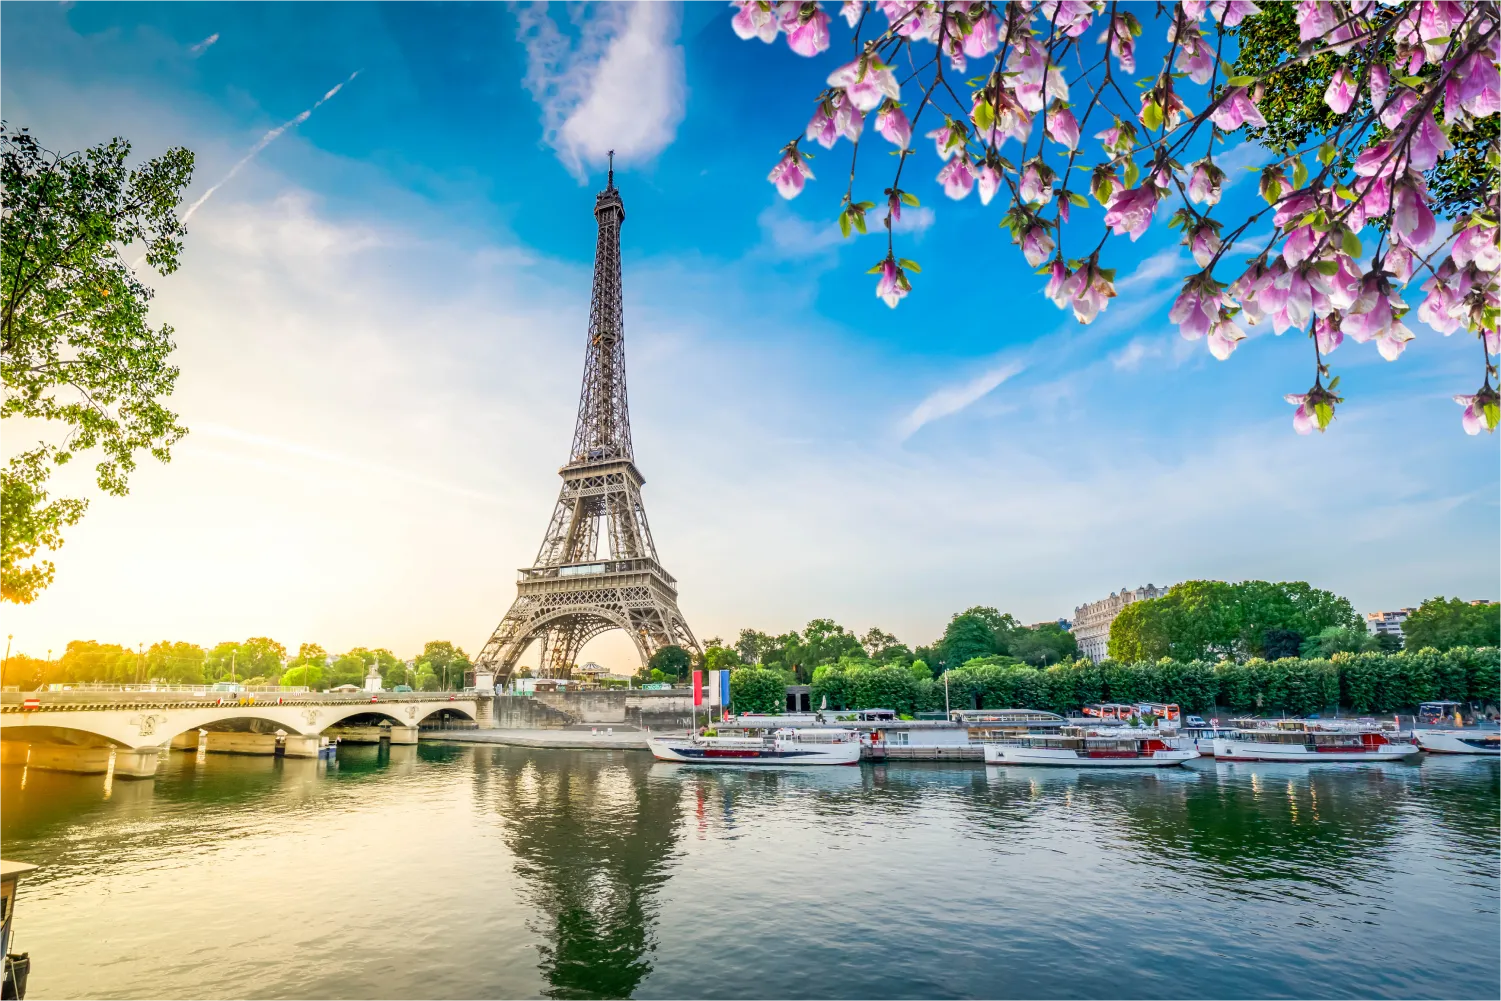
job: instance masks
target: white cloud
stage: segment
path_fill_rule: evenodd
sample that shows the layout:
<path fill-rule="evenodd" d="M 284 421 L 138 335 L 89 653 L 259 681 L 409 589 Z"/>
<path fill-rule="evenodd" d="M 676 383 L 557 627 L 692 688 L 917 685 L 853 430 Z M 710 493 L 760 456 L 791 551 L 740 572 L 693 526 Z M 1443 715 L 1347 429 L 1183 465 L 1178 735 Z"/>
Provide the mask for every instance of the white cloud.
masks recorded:
<path fill-rule="evenodd" d="M 1251 141 L 1244 141 L 1238 145 L 1222 152 L 1214 154 L 1214 162 L 1226 175 L 1222 187 L 1227 188 L 1252 175 L 1255 170 L 1265 165 L 1275 158 L 1274 153 L 1258 143 Z"/>
<path fill-rule="evenodd" d="M 1015 361 L 1007 361 L 994 366 L 963 382 L 942 387 L 927 396 L 902 419 L 898 426 L 898 440 L 905 440 L 926 424 L 961 411 L 985 396 L 1008 379 L 1022 371 L 1024 365 Z"/>
<path fill-rule="evenodd" d="M 570 7 L 576 41 L 562 31 L 543 2 L 518 8 L 519 38 L 527 53 L 527 68 L 524 83 L 542 110 L 544 138 L 576 178 L 584 180 L 588 168 L 604 165 L 609 149 L 623 162 L 649 161 L 672 142 L 684 114 L 685 78 L 683 49 L 676 42 L 680 23 L 676 8 L 666 3 L 588 4 Z"/>
<path fill-rule="evenodd" d="M 1125 348 L 1111 356 L 1111 361 L 1116 370 L 1136 371 L 1146 358 L 1159 356 L 1162 352 L 1161 345 L 1140 337 L 1132 339 Z"/>
<path fill-rule="evenodd" d="M 836 225 L 825 221 L 814 222 L 799 215 L 779 199 L 765 208 L 756 218 L 762 234 L 762 244 L 772 257 L 779 259 L 799 259 L 821 255 L 835 247 L 844 239 Z"/>
<path fill-rule="evenodd" d="M 899 234 L 909 234 L 920 235 L 932 226 L 936 218 L 934 211 L 929 206 L 904 209 L 900 218 L 895 222 L 894 231 Z M 884 232 L 886 213 L 882 213 L 871 228 L 872 232 Z"/>
<path fill-rule="evenodd" d="M 1162 249 L 1143 259 L 1130 274 L 1116 282 L 1117 291 L 1121 291 L 1143 284 L 1152 285 L 1166 278 L 1172 277 L 1179 273 L 1186 265 L 1186 260 L 1179 247 L 1174 246 Z"/>
<path fill-rule="evenodd" d="M 189 51 L 190 55 L 196 58 L 202 54 L 219 40 L 220 36 L 217 32 L 207 37 L 201 41 L 189 47 Z"/>

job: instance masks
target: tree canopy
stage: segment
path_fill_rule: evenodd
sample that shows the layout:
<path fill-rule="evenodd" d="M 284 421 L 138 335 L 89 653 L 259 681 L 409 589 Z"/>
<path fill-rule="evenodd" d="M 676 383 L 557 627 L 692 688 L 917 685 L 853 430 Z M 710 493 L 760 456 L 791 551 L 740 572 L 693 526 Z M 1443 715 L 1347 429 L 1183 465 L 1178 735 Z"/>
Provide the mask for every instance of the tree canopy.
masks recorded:
<path fill-rule="evenodd" d="M 1494 646 L 1501 642 L 1501 606 L 1494 602 L 1471 604 L 1460 599 L 1436 597 L 1425 601 L 1402 623 L 1405 645 L 1408 650 L 1419 650 L 1429 647 L 1446 650 L 1459 646 Z"/>
<path fill-rule="evenodd" d="M 1216 581 L 1188 581 L 1174 586 L 1163 597 L 1127 604 L 1111 625 L 1109 657 L 1125 661 L 1148 661 L 1166 657 L 1182 660 L 1279 656 L 1297 656 L 1302 642 L 1329 627 L 1361 627 L 1361 621 L 1347 599 L 1303 582 L 1246 581 L 1233 584 Z"/>
<path fill-rule="evenodd" d="M 162 402 L 173 390 L 179 370 L 168 362 L 174 347 L 171 326 L 151 327 L 146 314 L 152 293 L 122 256 L 130 246 L 141 248 L 144 262 L 163 276 L 176 270 L 185 230 L 176 212 L 193 170 L 193 153 L 178 147 L 133 169 L 127 166 L 131 145 L 121 137 L 79 153 L 60 155 L 44 148 L 29 132 L 0 125 L 0 362 L 5 386 L 0 416 L 60 429 L 13 456 L 0 474 L 0 598 L 27 603 L 52 582 L 56 568 L 39 554 L 60 547 L 64 530 L 84 516 L 86 498 L 50 499 L 46 487 L 52 468 L 96 447 L 103 453 L 94 470 L 98 488 L 115 495 L 125 494 L 140 451 L 167 462 L 172 445 L 187 432 Z"/>

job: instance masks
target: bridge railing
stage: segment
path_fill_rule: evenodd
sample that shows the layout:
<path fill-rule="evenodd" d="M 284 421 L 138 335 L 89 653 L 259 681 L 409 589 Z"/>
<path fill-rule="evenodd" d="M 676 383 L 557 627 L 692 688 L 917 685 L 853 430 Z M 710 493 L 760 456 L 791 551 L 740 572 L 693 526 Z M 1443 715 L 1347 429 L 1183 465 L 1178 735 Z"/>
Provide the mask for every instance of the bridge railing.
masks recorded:
<path fill-rule="evenodd" d="M 39 708 L 81 708 L 193 706 L 234 705 L 352 706 L 359 705 L 396 705 L 416 703 L 472 703 L 477 697 L 472 693 L 455 692 L 373 693 L 324 693 L 275 689 L 266 692 L 164 691 L 106 689 L 94 690 L 0 692 L 0 705 L 7 711 L 20 711 L 32 702 Z"/>

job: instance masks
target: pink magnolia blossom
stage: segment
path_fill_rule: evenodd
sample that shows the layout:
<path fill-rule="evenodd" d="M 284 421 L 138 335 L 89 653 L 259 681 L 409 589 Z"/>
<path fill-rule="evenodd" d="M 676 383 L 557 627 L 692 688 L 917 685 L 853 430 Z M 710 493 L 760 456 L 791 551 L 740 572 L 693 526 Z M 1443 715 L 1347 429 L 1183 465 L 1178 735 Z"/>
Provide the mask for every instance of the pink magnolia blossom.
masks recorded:
<path fill-rule="evenodd" d="M 805 136 L 826 148 L 831 148 L 841 136 L 853 141 L 858 140 L 863 128 L 863 117 L 853 110 L 844 92 L 836 92 L 832 97 L 819 103 L 805 130 Z"/>
<path fill-rule="evenodd" d="M 1501 111 L 1501 73 L 1495 61 L 1493 41 L 1490 53 L 1476 51 L 1459 67 L 1446 86 L 1446 122 L 1455 121 L 1460 110 L 1476 118 L 1486 118 Z"/>
<path fill-rule="evenodd" d="M 778 19 L 774 11 L 765 8 L 756 0 L 737 0 L 738 11 L 732 19 L 731 25 L 737 36 L 744 40 L 755 37 L 768 44 L 774 41 L 780 29 Z"/>
<path fill-rule="evenodd" d="M 1484 393 L 1474 395 L 1457 395 L 1453 397 L 1454 402 L 1465 408 L 1462 417 L 1462 426 L 1465 432 L 1470 435 L 1477 435 L 1482 429 L 1492 433 L 1497 429 L 1490 421 L 1490 416 L 1486 413 Z"/>
<path fill-rule="evenodd" d="M 768 176 L 768 180 L 775 184 L 780 195 L 784 198 L 790 200 L 802 192 L 805 180 L 814 179 L 814 175 L 795 148 L 790 148 Z"/>
<path fill-rule="evenodd" d="M 1315 247 L 1321 238 L 1311 225 L 1294 228 L 1283 244 L 1282 255 L 1289 267 L 1295 267 L 1311 256 Z"/>
<path fill-rule="evenodd" d="M 962 154 L 965 148 L 962 141 L 963 131 L 957 124 L 946 124 L 925 134 L 925 137 L 934 139 L 937 155 L 944 160 L 949 159 L 957 153 Z"/>
<path fill-rule="evenodd" d="M 1378 113 L 1384 108 L 1390 83 L 1390 72 L 1383 63 L 1377 62 L 1370 67 L 1368 75 L 1368 89 L 1372 106 Z"/>
<path fill-rule="evenodd" d="M 899 104 L 888 100 L 877 114 L 875 126 L 877 133 L 899 148 L 909 148 L 913 129 Z"/>
<path fill-rule="evenodd" d="M 1192 22 L 1196 23 L 1202 20 L 1208 6 L 1208 0 L 1182 0 L 1180 6 L 1185 16 Z"/>
<path fill-rule="evenodd" d="M 1322 431 L 1318 426 L 1308 394 L 1288 394 L 1284 398 L 1287 403 L 1296 405 L 1293 421 L 1293 428 L 1299 435 L 1307 435 L 1317 428 Z"/>
<path fill-rule="evenodd" d="M 1205 281 L 1200 275 L 1189 278 L 1182 292 L 1169 312 L 1169 320 L 1178 325 L 1180 333 L 1185 339 L 1194 340 L 1206 336 L 1220 316 L 1222 294 Z"/>
<path fill-rule="evenodd" d="M 1071 274 L 1061 257 L 1053 260 L 1050 269 L 1050 276 L 1044 291 L 1045 296 L 1060 309 L 1066 308 L 1071 300 L 1071 296 L 1065 289 Z"/>
<path fill-rule="evenodd" d="M 1056 176 L 1055 172 L 1038 158 L 1028 162 L 1022 174 L 1019 189 L 1021 201 L 1027 204 L 1049 204 L 1053 197 L 1052 183 Z"/>
<path fill-rule="evenodd" d="M 1419 319 L 1437 331 L 1447 336 L 1464 325 L 1461 318 L 1464 311 L 1463 300 L 1469 285 L 1467 274 L 1463 271 L 1457 273 L 1452 260 L 1446 260 L 1432 277 L 1421 286 L 1428 295 L 1417 310 Z"/>
<path fill-rule="evenodd" d="M 1108 306 L 1108 300 L 1116 295 L 1113 282 L 1105 276 L 1094 263 L 1090 262 L 1082 266 L 1064 281 L 1059 291 L 1070 300 L 1076 320 L 1087 325 Z"/>
<path fill-rule="evenodd" d="M 1436 220 L 1427 203 L 1427 191 L 1420 178 L 1399 181 L 1394 190 L 1394 212 L 1392 222 L 1393 233 L 1406 245 L 1416 248 L 1422 248 L 1432 239 L 1436 231 Z"/>
<path fill-rule="evenodd" d="M 888 256 L 881 264 L 881 275 L 876 290 L 877 297 L 883 300 L 889 307 L 894 309 L 910 290 L 910 283 L 903 270 L 892 257 Z"/>
<path fill-rule="evenodd" d="M 1432 169 L 1437 163 L 1440 156 L 1452 147 L 1450 142 L 1434 120 L 1433 115 L 1429 113 L 1421 118 L 1412 133 L 1412 140 L 1408 148 L 1409 166 L 1417 171 L 1426 171 Z"/>
<path fill-rule="evenodd" d="M 1266 123 L 1245 87 L 1238 87 L 1231 90 L 1224 100 L 1211 111 L 1210 118 L 1218 128 L 1226 132 L 1234 131 L 1247 123 L 1259 128 L 1266 128 Z"/>
<path fill-rule="evenodd" d="M 1040 44 L 1033 43 L 1022 49 L 1013 50 L 1006 64 L 1007 71 L 1016 74 L 1014 88 L 1017 102 L 1026 110 L 1034 113 L 1042 110 L 1049 99 L 1067 100 L 1070 91 L 1059 67 L 1049 65 L 1046 49 Z"/>
<path fill-rule="evenodd" d="M 862 0 L 846 0 L 841 6 L 840 14 L 851 28 L 855 27 L 859 21 L 864 7 Z"/>
<path fill-rule="evenodd" d="M 981 163 L 975 173 L 978 192 L 982 205 L 988 205 L 1001 185 L 1001 175 L 987 159 Z"/>
<path fill-rule="evenodd" d="M 1120 70 L 1125 73 L 1134 73 L 1136 69 L 1134 54 L 1135 40 L 1123 16 L 1116 15 L 1099 38 L 1100 43 L 1108 41 L 1108 51 L 1116 57 Z"/>
<path fill-rule="evenodd" d="M 1048 112 L 1045 121 L 1045 127 L 1048 137 L 1071 151 L 1077 150 L 1080 136 L 1079 125 L 1072 112 L 1066 107 L 1056 106 Z"/>
<path fill-rule="evenodd" d="M 988 10 L 972 23 L 972 31 L 963 39 L 963 52 L 974 59 L 992 54 L 999 46 L 999 38 L 996 19 Z"/>
<path fill-rule="evenodd" d="M 1331 79 L 1324 95 L 1324 102 L 1337 114 L 1344 114 L 1350 110 L 1356 96 L 1356 84 L 1348 68 L 1340 67 Z"/>
<path fill-rule="evenodd" d="M 1004 87 L 986 88 L 976 91 L 972 100 L 971 120 L 977 123 L 978 137 L 983 142 L 999 147 L 1009 137 L 1023 143 L 1027 141 L 1033 121 L 1033 115 L 1022 107 L 1011 92 Z M 991 115 L 993 121 L 988 129 L 980 129 L 978 123 L 986 112 Z"/>
<path fill-rule="evenodd" d="M 936 35 L 939 19 L 935 11 L 930 10 L 930 5 L 912 0 L 882 0 L 876 5 L 894 27 L 898 35 L 907 38 L 932 40 Z"/>
<path fill-rule="evenodd" d="M 816 9 L 806 21 L 800 21 L 787 30 L 788 46 L 799 55 L 810 57 L 818 54 L 828 49 L 830 42 L 828 26 L 831 19 L 820 10 Z"/>
<path fill-rule="evenodd" d="M 843 89 L 856 109 L 863 113 L 873 110 L 888 98 L 894 101 L 900 99 L 900 88 L 891 68 L 882 64 L 872 56 L 867 63 L 863 75 L 860 73 L 862 59 L 849 63 L 834 71 L 827 79 L 828 86 Z"/>
<path fill-rule="evenodd" d="M 1212 206 L 1220 201 L 1225 174 L 1208 158 L 1194 163 L 1194 169 L 1191 175 L 1187 189 L 1190 199 L 1197 203 L 1202 203 Z"/>
<path fill-rule="evenodd" d="M 942 186 L 946 195 L 952 199 L 959 200 L 965 198 L 973 188 L 975 181 L 973 169 L 967 156 L 962 154 L 951 157 L 937 175 L 937 179 Z"/>
<path fill-rule="evenodd" d="M 1249 0 L 1211 0 L 1209 6 L 1210 14 L 1226 27 L 1235 27 L 1248 15 L 1260 12 L 1261 8 Z"/>
<path fill-rule="evenodd" d="M 1295 20 L 1300 30 L 1300 41 L 1305 42 L 1318 40 L 1332 31 L 1341 18 L 1342 10 L 1341 6 L 1321 0 L 1299 0 Z"/>
<path fill-rule="evenodd" d="M 1024 256 L 1030 266 L 1037 267 L 1053 253 L 1055 245 L 1045 226 L 1036 224 L 1027 230 L 1021 241 L 1021 245 Z"/>
<path fill-rule="evenodd" d="M 1450 251 L 1456 266 L 1463 268 L 1473 263 L 1478 271 L 1495 272 L 1501 268 L 1501 247 L 1498 243 L 1498 235 L 1501 231 L 1496 227 L 1473 222 L 1461 231 Z"/>
<path fill-rule="evenodd" d="M 1344 316 L 1341 322 L 1341 328 L 1360 344 L 1376 339 L 1379 352 L 1388 360 L 1396 360 L 1413 334 L 1399 321 L 1396 310 L 1405 309 L 1405 304 L 1385 280 L 1379 272 L 1373 272 L 1364 279 L 1361 297 Z"/>
<path fill-rule="evenodd" d="M 1055 26 L 1056 30 L 1068 37 L 1077 38 L 1086 31 L 1095 12 L 1094 5 L 1084 0 L 1045 0 L 1041 5 L 1044 20 Z"/>
<path fill-rule="evenodd" d="M 1207 343 L 1211 354 L 1218 360 L 1223 361 L 1228 359 L 1240 341 L 1245 339 L 1246 334 L 1234 321 L 1226 311 L 1222 310 L 1219 318 L 1209 330 Z"/>
<path fill-rule="evenodd" d="M 1107 207 L 1104 223 L 1117 235 L 1129 233 L 1134 243 L 1148 228 L 1160 196 L 1159 190 L 1152 183 L 1145 183 L 1134 189 L 1120 189 L 1114 193 Z"/>
<path fill-rule="evenodd" d="M 1198 84 L 1207 84 L 1212 77 L 1215 65 L 1214 54 L 1204 40 L 1198 28 L 1192 25 L 1181 31 L 1176 21 L 1169 32 L 1169 43 L 1176 36 L 1179 42 L 1175 64 L 1177 70 L 1188 74 L 1189 78 Z"/>
<path fill-rule="evenodd" d="M 1253 325 L 1259 324 L 1266 316 L 1280 309 L 1285 296 L 1276 290 L 1275 281 L 1285 270 L 1285 266 L 1279 256 L 1269 268 L 1264 257 L 1253 260 L 1245 272 L 1231 284 L 1227 292 L 1232 299 L 1240 302 L 1247 321 Z"/>
<path fill-rule="evenodd" d="M 1343 341 L 1343 333 L 1338 315 L 1331 315 L 1315 320 L 1313 331 L 1318 350 L 1323 355 L 1327 355 L 1333 352 Z"/>
<path fill-rule="evenodd" d="M 1207 267 L 1218 253 L 1222 243 L 1217 226 L 1207 221 L 1194 229 L 1185 233 L 1184 242 L 1190 246 L 1192 256 L 1200 267 Z"/>
<path fill-rule="evenodd" d="M 1395 244 L 1387 253 L 1382 261 L 1382 267 L 1404 284 L 1410 280 L 1414 272 L 1414 255 L 1410 248 L 1402 244 Z"/>
<path fill-rule="evenodd" d="M 1410 111 L 1419 101 L 1419 97 L 1416 91 L 1403 87 L 1390 97 L 1381 109 L 1378 117 L 1388 129 L 1396 129 Z"/>

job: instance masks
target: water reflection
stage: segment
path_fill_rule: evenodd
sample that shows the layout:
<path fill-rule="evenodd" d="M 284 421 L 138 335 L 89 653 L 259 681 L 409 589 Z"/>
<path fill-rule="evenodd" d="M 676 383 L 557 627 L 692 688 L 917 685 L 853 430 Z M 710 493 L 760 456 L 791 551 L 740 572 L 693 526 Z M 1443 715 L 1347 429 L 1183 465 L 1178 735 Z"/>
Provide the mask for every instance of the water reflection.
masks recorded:
<path fill-rule="evenodd" d="M 515 873 L 527 883 L 527 893 L 543 917 L 533 929 L 542 937 L 540 968 L 552 998 L 629 997 L 651 970 L 658 906 L 655 893 L 666 880 L 680 834 L 682 787 L 673 775 L 653 775 L 650 759 L 638 754 L 499 748 L 477 754 L 475 788 L 483 803 L 506 820 L 502 837 L 517 859 Z"/>

